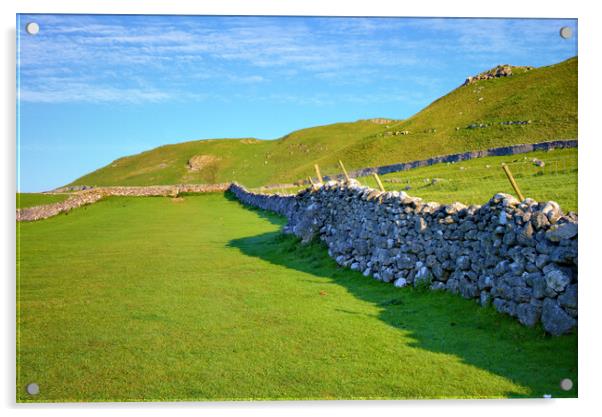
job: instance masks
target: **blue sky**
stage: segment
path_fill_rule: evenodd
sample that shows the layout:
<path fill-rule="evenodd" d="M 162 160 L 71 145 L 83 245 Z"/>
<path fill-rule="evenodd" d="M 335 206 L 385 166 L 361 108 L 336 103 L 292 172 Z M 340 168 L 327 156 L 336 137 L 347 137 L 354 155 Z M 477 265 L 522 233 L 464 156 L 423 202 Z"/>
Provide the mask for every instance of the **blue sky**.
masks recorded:
<path fill-rule="evenodd" d="M 546 66 L 577 55 L 577 20 L 263 17 L 62 15 L 21 15 L 17 16 L 18 68 L 18 189 L 25 192 L 47 190 L 63 185 L 120 157 L 169 143 L 208 138 L 239 137 L 276 138 L 303 127 L 375 117 L 406 118 L 462 83 L 465 78 L 499 64 Z M 25 33 L 25 25 L 32 20 L 40 24 L 40 31 L 35 37 Z M 573 27 L 574 37 L 566 41 L 558 35 L 561 26 Z"/>

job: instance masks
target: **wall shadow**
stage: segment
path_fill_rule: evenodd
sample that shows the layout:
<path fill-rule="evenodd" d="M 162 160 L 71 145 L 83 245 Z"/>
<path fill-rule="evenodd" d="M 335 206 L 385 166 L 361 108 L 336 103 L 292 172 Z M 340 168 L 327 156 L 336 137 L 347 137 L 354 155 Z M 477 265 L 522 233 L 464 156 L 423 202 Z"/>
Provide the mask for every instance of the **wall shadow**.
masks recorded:
<path fill-rule="evenodd" d="M 273 264 L 328 279 L 331 284 L 343 286 L 358 299 L 377 305 L 381 310 L 377 318 L 408 335 L 415 340 L 411 346 L 434 352 L 456 355 L 463 363 L 472 365 L 508 379 L 531 390 L 529 397 L 539 398 L 548 393 L 556 397 L 577 397 L 577 334 L 558 337 L 547 336 L 541 327 L 526 328 L 512 318 L 498 313 L 491 308 L 482 308 L 474 302 L 446 292 L 421 291 L 413 288 L 395 288 L 390 284 L 379 282 L 348 269 L 339 267 L 328 255 L 325 245 L 319 242 L 303 246 L 298 238 L 278 232 L 272 232 L 230 241 L 228 246 L 236 248 L 246 255 L 260 258 Z M 575 384 L 573 390 L 564 393 L 558 385 L 563 378 L 571 378 Z M 308 280 L 309 284 L 324 286 L 324 279 Z M 339 309 L 342 313 L 358 315 L 363 313 Z M 525 396 L 514 392 L 508 392 L 509 397 Z"/>
<path fill-rule="evenodd" d="M 254 213 L 259 217 L 268 221 L 273 224 L 277 225 L 282 226 L 286 224 L 286 219 L 285 217 L 275 213 L 257 208 L 244 205 L 238 200 L 234 194 L 229 191 L 225 191 L 224 194 L 225 199 L 235 203 L 245 210 L 250 211 Z"/>

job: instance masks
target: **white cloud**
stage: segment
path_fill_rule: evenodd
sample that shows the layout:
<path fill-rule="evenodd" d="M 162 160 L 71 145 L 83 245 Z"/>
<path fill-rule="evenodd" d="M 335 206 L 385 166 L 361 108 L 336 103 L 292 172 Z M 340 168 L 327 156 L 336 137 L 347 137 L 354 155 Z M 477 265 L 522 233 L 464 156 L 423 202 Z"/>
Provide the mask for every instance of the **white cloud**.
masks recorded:
<path fill-rule="evenodd" d="M 20 69 L 22 86 L 21 99 L 29 101 L 56 102 L 82 101 L 93 102 L 155 102 L 185 97 L 201 99 L 199 83 L 220 83 L 254 84 L 269 81 L 272 76 L 291 80 L 312 78 L 342 84 L 363 84 L 384 78 L 396 81 L 396 73 L 408 68 L 445 67 L 448 57 L 461 56 L 481 64 L 496 60 L 500 55 L 509 54 L 529 58 L 534 44 L 546 42 L 554 25 L 532 20 L 347 18 L 317 18 L 310 22 L 304 18 L 217 17 L 213 18 L 136 16 L 132 17 L 56 16 L 38 16 L 42 30 L 37 37 L 21 37 Z M 420 39 L 414 35 L 417 30 L 430 35 Z M 560 42 L 547 49 L 566 47 Z"/>
<path fill-rule="evenodd" d="M 60 86 L 46 86 L 36 89 L 21 89 L 18 94 L 18 98 L 25 102 L 52 103 L 78 102 L 101 103 L 113 102 L 122 103 L 161 102 L 172 98 L 169 93 L 160 91 L 128 88 L 121 89 L 116 87 L 99 85 L 76 82 L 67 82 Z"/>

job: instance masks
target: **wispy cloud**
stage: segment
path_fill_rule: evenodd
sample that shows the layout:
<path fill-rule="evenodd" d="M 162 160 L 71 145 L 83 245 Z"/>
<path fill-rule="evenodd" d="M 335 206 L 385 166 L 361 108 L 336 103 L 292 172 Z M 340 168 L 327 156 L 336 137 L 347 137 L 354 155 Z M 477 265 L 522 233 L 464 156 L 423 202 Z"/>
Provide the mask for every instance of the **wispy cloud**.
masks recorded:
<path fill-rule="evenodd" d="M 254 86 L 259 83 L 279 84 L 293 81 L 313 79 L 340 85 L 358 85 L 370 83 L 376 78 L 402 82 L 410 67 L 415 76 L 425 67 L 447 69 L 456 55 L 460 59 L 483 63 L 492 62 L 502 55 L 530 57 L 536 45 L 548 43 L 547 50 L 567 48 L 561 41 L 551 45 L 549 40 L 557 25 L 534 20 L 472 19 L 310 18 L 118 16 L 36 15 L 35 19 L 41 24 L 41 33 L 34 37 L 25 35 L 21 27 L 20 71 L 21 75 L 21 100 L 36 102 L 110 102 L 133 103 L 175 100 L 185 97 L 198 100 L 207 97 L 208 88 L 226 94 L 230 84 Z"/>
<path fill-rule="evenodd" d="M 55 87 L 49 85 L 36 89 L 21 89 L 18 96 L 20 100 L 27 102 L 50 103 L 82 102 L 95 103 L 104 103 L 111 102 L 128 103 L 157 102 L 164 101 L 172 98 L 168 92 L 130 88 L 116 88 L 111 86 L 107 86 L 74 82 L 68 82 Z"/>

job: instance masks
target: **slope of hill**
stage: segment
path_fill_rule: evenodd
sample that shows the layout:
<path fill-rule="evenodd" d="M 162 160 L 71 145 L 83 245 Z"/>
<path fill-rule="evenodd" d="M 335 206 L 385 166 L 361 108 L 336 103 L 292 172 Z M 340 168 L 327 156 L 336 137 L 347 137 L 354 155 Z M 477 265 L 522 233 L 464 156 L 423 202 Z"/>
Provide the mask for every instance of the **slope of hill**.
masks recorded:
<path fill-rule="evenodd" d="M 341 158 L 349 169 L 422 159 L 434 156 L 515 144 L 577 137 L 577 69 L 578 61 L 576 57 L 554 65 L 535 69 L 508 77 L 483 80 L 459 87 L 437 100 L 415 115 L 405 120 L 383 123 L 383 119 L 363 120 L 351 123 L 340 123 L 299 130 L 276 140 L 238 139 L 218 139 L 194 141 L 164 146 L 132 156 L 121 158 L 102 168 L 76 180 L 69 185 L 140 185 L 237 181 L 249 187 L 272 183 L 293 182 L 313 174 L 313 164 L 318 162 L 324 174 L 337 172 L 337 160 Z"/>

